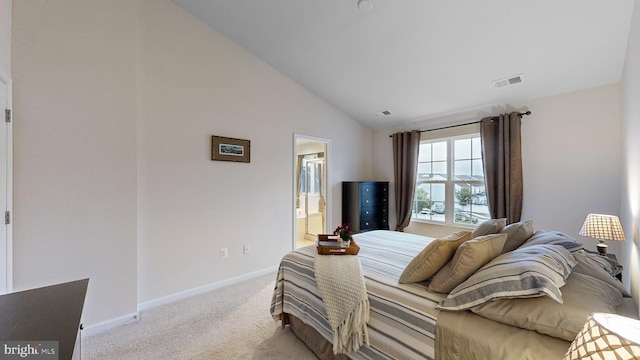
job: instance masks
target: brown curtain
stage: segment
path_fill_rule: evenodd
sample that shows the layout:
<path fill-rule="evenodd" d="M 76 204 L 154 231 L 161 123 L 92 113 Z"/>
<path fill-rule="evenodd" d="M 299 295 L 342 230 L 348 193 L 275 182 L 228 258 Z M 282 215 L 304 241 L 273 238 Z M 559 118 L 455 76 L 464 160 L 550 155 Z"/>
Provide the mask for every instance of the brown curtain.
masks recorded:
<path fill-rule="evenodd" d="M 517 111 L 509 114 L 500 115 L 496 120 L 496 117 L 482 118 L 481 123 L 482 155 L 483 159 L 487 197 L 490 214 L 493 219 L 506 218 L 508 224 L 520 221 L 522 210 L 523 184 L 521 148 L 521 119 Z"/>
<path fill-rule="evenodd" d="M 396 231 L 402 231 L 409 225 L 411 218 L 416 183 L 418 159 L 420 140 L 420 132 L 415 130 L 410 132 L 398 133 L 392 135 L 393 151 L 395 193 L 397 224 Z"/>

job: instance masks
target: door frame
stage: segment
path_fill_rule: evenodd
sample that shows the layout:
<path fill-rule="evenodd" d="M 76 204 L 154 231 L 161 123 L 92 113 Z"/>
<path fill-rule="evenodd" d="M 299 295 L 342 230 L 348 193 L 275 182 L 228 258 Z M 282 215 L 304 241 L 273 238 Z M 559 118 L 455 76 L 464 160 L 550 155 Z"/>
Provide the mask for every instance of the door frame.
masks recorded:
<path fill-rule="evenodd" d="M 296 177 L 297 177 L 298 140 L 305 140 L 322 143 L 325 145 L 325 169 L 324 173 L 325 187 L 325 219 L 324 230 L 327 231 L 332 228 L 331 213 L 332 215 L 332 200 L 331 163 L 332 165 L 331 156 L 331 140 L 323 138 L 294 133 L 293 138 L 292 181 L 292 244 L 292 249 L 296 249 L 297 237 L 297 215 L 296 211 L 297 189 Z"/>
<path fill-rule="evenodd" d="M 326 219 L 327 215 L 326 208 L 327 192 L 327 188 L 325 172 L 327 171 L 326 166 L 326 160 L 325 156 L 326 150 L 326 144 L 323 144 L 324 150 L 322 153 L 323 157 L 320 159 L 317 158 L 313 159 L 306 159 L 307 155 L 302 156 L 303 164 L 302 162 L 303 168 L 305 165 L 309 167 L 309 164 L 321 164 L 321 171 L 320 173 L 322 178 L 320 184 L 321 184 L 319 193 L 324 197 L 325 204 L 323 225 L 321 231 L 322 234 L 326 233 L 327 224 Z M 305 227 L 305 240 L 309 234 L 309 236 L 315 235 L 309 232 L 309 195 L 308 190 L 305 194 L 305 212 L 306 216 Z M 308 185 L 311 180 L 307 175 L 305 183 Z"/>
<path fill-rule="evenodd" d="M 6 191 L 6 207 L 5 211 L 9 211 L 10 215 L 10 220 L 6 227 L 6 246 L 4 250 L 6 259 L 6 268 L 0 271 L 0 276 L 5 276 L 5 290 L 0 285 L 0 294 L 13 291 L 13 240 L 12 234 L 13 220 L 12 202 L 13 176 L 13 124 L 14 118 L 12 104 L 12 81 L 5 73 L 0 72 L 0 85 L 7 87 L 7 103 L 0 107 L 4 117 L 4 109 L 9 109 L 11 112 L 11 118 L 9 123 L 4 121 L 6 132 L 6 188 L 0 191 Z"/>

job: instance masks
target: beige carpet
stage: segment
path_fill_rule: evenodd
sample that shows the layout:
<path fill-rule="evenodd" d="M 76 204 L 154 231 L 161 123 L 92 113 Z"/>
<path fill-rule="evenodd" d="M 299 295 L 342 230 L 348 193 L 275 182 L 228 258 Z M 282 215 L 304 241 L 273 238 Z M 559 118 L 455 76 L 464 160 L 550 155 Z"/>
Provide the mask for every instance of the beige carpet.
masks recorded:
<path fill-rule="evenodd" d="M 273 273 L 170 304 L 165 305 L 141 312 L 139 321 L 82 339 L 82 359 L 227 359 L 278 359 L 318 359 L 287 327 L 284 329 L 270 317 L 269 308 L 276 275 Z"/>

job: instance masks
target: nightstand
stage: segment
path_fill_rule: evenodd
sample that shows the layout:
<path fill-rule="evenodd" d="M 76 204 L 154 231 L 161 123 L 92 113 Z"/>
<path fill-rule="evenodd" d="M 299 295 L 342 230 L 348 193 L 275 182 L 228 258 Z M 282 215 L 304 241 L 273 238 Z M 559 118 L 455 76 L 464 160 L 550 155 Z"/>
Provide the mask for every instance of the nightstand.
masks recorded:
<path fill-rule="evenodd" d="M 619 267 L 614 268 L 614 274 L 611 275 L 615 276 L 618 280 L 622 281 L 622 274 L 623 266 L 621 265 L 617 266 Z M 606 254 L 607 257 L 612 260 L 619 264 L 616 256 L 613 254 L 607 253 L 609 254 Z"/>

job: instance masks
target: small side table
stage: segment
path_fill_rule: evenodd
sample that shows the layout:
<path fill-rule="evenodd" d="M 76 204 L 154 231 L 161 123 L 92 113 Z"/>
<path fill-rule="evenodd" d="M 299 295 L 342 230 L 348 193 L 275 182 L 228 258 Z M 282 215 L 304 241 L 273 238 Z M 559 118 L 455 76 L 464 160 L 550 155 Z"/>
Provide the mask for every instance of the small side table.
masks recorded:
<path fill-rule="evenodd" d="M 613 270 L 616 271 L 612 275 L 616 277 L 618 280 L 622 281 L 622 273 L 623 267 L 624 266 L 620 265 L 615 269 Z M 617 258 L 614 254 L 607 253 L 606 256 L 610 259 L 618 263 Z"/>

